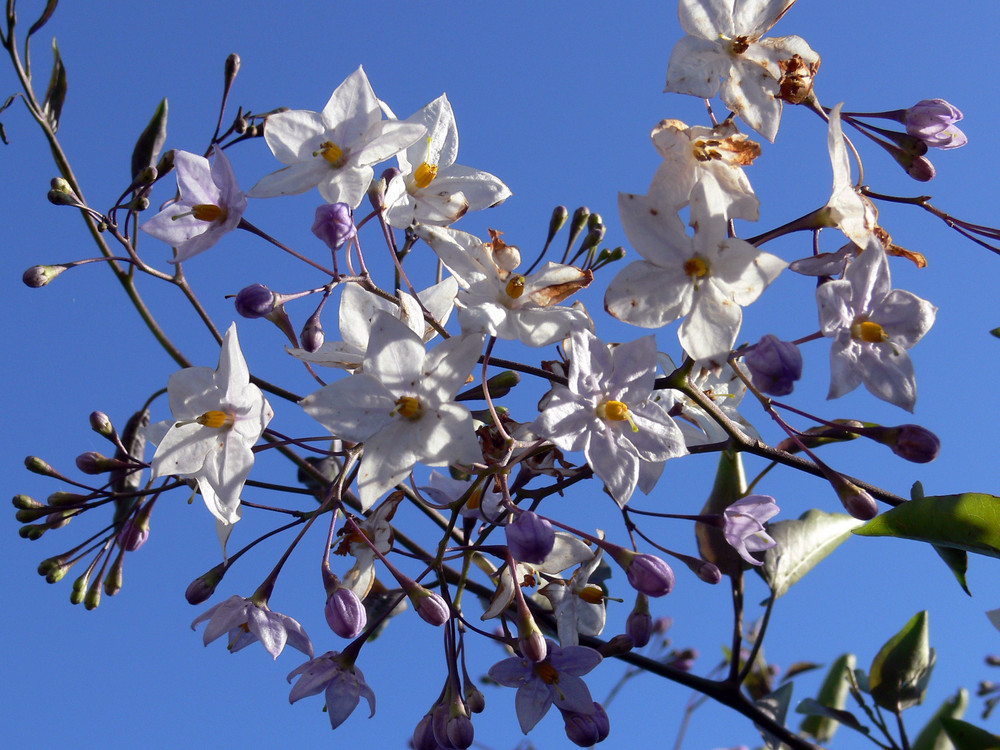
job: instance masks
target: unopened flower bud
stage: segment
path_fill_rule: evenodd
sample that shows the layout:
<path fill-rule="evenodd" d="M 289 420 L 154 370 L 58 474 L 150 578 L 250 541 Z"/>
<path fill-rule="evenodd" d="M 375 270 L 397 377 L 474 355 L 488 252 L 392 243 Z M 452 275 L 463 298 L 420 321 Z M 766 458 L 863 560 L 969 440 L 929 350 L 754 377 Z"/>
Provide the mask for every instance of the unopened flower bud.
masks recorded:
<path fill-rule="evenodd" d="M 774 396 L 784 396 L 793 392 L 795 382 L 801 378 L 803 363 L 801 354 L 796 344 L 779 340 L 776 336 L 767 333 L 756 346 L 745 355 L 744 360 L 751 373 L 754 385 L 762 391 Z"/>
<path fill-rule="evenodd" d="M 225 63 L 224 74 L 227 88 L 230 86 L 240 70 L 241 64 L 241 57 L 236 53 L 231 53 L 227 58 Z"/>
<path fill-rule="evenodd" d="M 46 507 L 44 505 L 44 504 L 29 496 L 21 494 L 17 494 L 12 498 L 12 502 L 15 508 L 26 510 L 32 510 Z"/>
<path fill-rule="evenodd" d="M 162 177 L 170 172 L 174 169 L 174 165 L 176 153 L 176 149 L 170 149 L 162 155 L 157 163 L 156 168 L 158 175 Z"/>
<path fill-rule="evenodd" d="M 708 561 L 702 561 L 702 563 L 696 567 L 692 566 L 692 569 L 701 580 L 712 585 L 718 584 L 722 578 L 722 573 L 719 567 L 715 563 Z"/>
<path fill-rule="evenodd" d="M 147 518 L 142 519 L 138 518 L 126 520 L 118 534 L 117 540 L 118 546 L 127 551 L 135 551 L 142 547 L 146 542 L 150 533 L 150 529 Z"/>
<path fill-rule="evenodd" d="M 924 182 L 931 180 L 935 176 L 936 171 L 929 159 L 922 155 L 918 156 L 896 147 L 886 147 L 895 160 L 900 164 L 909 176 L 917 181 Z"/>
<path fill-rule="evenodd" d="M 307 322 L 300 334 L 301 347 L 308 352 L 314 352 L 321 348 L 325 341 L 325 334 L 321 324 L 318 318 L 314 319 L 311 317 Z"/>
<path fill-rule="evenodd" d="M 273 311 L 276 303 L 275 295 L 265 284 L 256 283 L 242 289 L 235 297 L 235 305 L 237 313 L 243 317 L 250 319 L 265 317 Z"/>
<path fill-rule="evenodd" d="M 56 264 L 54 265 L 39 265 L 33 266 L 25 271 L 22 276 L 22 280 L 25 285 L 34 288 L 39 288 L 46 285 L 55 278 L 69 268 L 63 265 Z"/>
<path fill-rule="evenodd" d="M 108 457 L 96 451 L 89 451 L 79 455 L 76 459 L 76 464 L 78 469 L 85 474 L 96 475 L 119 469 L 117 470 L 128 468 L 130 464 L 115 458 Z"/>
<path fill-rule="evenodd" d="M 221 563 L 193 581 L 188 586 L 185 593 L 185 597 L 189 604 L 196 605 L 203 603 L 213 595 L 218 585 L 221 581 L 226 571 L 227 567 L 225 563 Z"/>
<path fill-rule="evenodd" d="M 418 723 L 413 733 L 411 743 L 414 750 L 439 750 L 440 746 L 434 736 L 433 727 L 433 718 L 431 713 L 427 713 Z"/>
<path fill-rule="evenodd" d="M 107 438 L 111 438 L 116 433 L 109 417 L 104 413 L 100 411 L 93 411 L 90 416 L 90 424 L 92 429 L 99 434 Z"/>
<path fill-rule="evenodd" d="M 990 666 L 1000 666 L 1000 656 L 990 654 L 985 657 L 985 663 Z"/>
<path fill-rule="evenodd" d="M 525 511 L 518 514 L 517 518 L 505 527 L 508 548 L 513 558 L 518 561 L 533 564 L 540 564 L 552 550 L 555 542 L 555 532 L 550 522 L 531 511 Z"/>
<path fill-rule="evenodd" d="M 38 566 L 38 573 L 45 577 L 47 583 L 55 583 L 61 580 L 72 567 L 72 563 L 67 563 L 62 557 L 48 558 Z"/>
<path fill-rule="evenodd" d="M 904 122 L 908 133 L 932 147 L 948 149 L 964 146 L 967 142 L 967 136 L 954 124 L 964 118 L 962 112 L 946 101 L 938 98 L 921 101 L 904 112 Z"/>
<path fill-rule="evenodd" d="M 40 475 L 54 477 L 58 478 L 60 475 L 44 460 L 36 456 L 27 456 L 24 462 L 27 469 L 32 472 Z"/>
<path fill-rule="evenodd" d="M 548 649 L 544 636 L 529 613 L 525 611 L 524 615 L 518 619 L 518 649 L 523 657 L 535 662 L 541 662 L 546 658 Z"/>
<path fill-rule="evenodd" d="M 442 747 L 463 750 L 471 746 L 474 740 L 474 727 L 460 699 L 456 699 L 449 705 L 439 705 L 434 711 L 432 723 L 434 736 L 438 744 Z"/>
<path fill-rule="evenodd" d="M 441 596 L 417 584 L 408 591 L 408 595 L 420 617 L 431 625 L 440 626 L 444 624 L 449 620 L 451 615 L 448 605 Z"/>
<path fill-rule="evenodd" d="M 631 612 L 627 618 L 625 632 L 632 640 L 635 646 L 641 648 L 647 645 L 652 635 L 653 621 L 649 609 L 649 601 L 647 595 L 639 593 L 636 598 L 636 602 Z"/>
<path fill-rule="evenodd" d="M 585 206 L 581 206 L 574 211 L 570 224 L 570 232 L 574 235 L 579 234 L 583 229 L 586 224 L 590 214 L 589 208 Z"/>
<path fill-rule="evenodd" d="M 694 667 L 694 663 L 699 655 L 698 650 L 691 648 L 673 652 L 673 658 L 666 662 L 667 665 L 682 671 L 689 671 Z"/>
<path fill-rule="evenodd" d="M 77 493 L 73 493 L 62 491 L 58 491 L 49 495 L 47 499 L 48 506 L 56 507 L 79 506 L 88 501 L 88 496 Z"/>
<path fill-rule="evenodd" d="M 626 554 L 632 557 L 627 562 L 614 558 L 625 570 L 628 581 L 636 590 L 649 596 L 658 597 L 669 594 L 673 587 L 675 580 L 674 574 L 668 563 L 662 559 L 653 555 L 645 553 L 633 553 L 623 549 Z"/>
<path fill-rule="evenodd" d="M 601 704 L 594 702 L 594 711 L 588 714 L 560 709 L 564 720 L 565 729 L 568 739 L 580 747 L 589 747 L 603 741 L 610 733 L 610 723 L 607 713 Z"/>
<path fill-rule="evenodd" d="M 20 537 L 32 541 L 36 541 L 47 531 L 49 527 L 43 524 L 42 525 L 32 524 L 22 526 L 18 531 Z"/>
<path fill-rule="evenodd" d="M 906 424 L 895 427 L 870 427 L 865 429 L 864 435 L 888 446 L 897 455 L 909 461 L 920 463 L 926 463 L 934 460 L 938 455 L 940 448 L 940 440 L 934 433 L 918 425 L 912 424 Z"/>
<path fill-rule="evenodd" d="M 338 587 L 329 595 L 325 608 L 325 614 L 327 622 L 332 630 L 339 636 L 343 638 L 353 639 L 361 633 L 367 624 L 367 613 L 361 600 L 353 590 L 343 587 Z"/>
<path fill-rule="evenodd" d="M 57 511 L 48 514 L 45 525 L 48 529 L 57 529 L 66 526 L 74 516 L 76 514 L 72 508 L 67 510 Z"/>
<path fill-rule="evenodd" d="M 52 510 L 46 506 L 39 504 L 40 507 L 32 509 L 21 509 L 16 512 L 15 517 L 19 523 L 32 523 L 47 516 Z"/>
<path fill-rule="evenodd" d="M 464 686 L 463 695 L 463 699 L 468 709 L 472 713 L 481 713 L 485 708 L 486 703 L 484 695 L 472 681 L 468 679 Z"/>
<path fill-rule="evenodd" d="M 617 634 L 611 638 L 597 650 L 604 658 L 616 657 L 629 652 L 635 648 L 635 643 L 629 634 Z"/>
<path fill-rule="evenodd" d="M 559 230 L 565 225 L 569 215 L 567 207 L 560 204 L 553 210 L 548 230 L 548 234 L 546 240 L 546 244 L 550 243 Z"/>
<path fill-rule="evenodd" d="M 878 507 L 874 498 L 866 491 L 839 475 L 834 474 L 830 479 L 838 496 L 846 511 L 853 517 L 863 521 L 872 520 L 878 513 Z"/>
<path fill-rule="evenodd" d="M 312 232 L 320 239 L 333 251 L 338 250 L 358 233 L 353 220 L 351 208 L 347 203 L 341 203 L 326 204 L 319 206 L 316 210 Z"/>

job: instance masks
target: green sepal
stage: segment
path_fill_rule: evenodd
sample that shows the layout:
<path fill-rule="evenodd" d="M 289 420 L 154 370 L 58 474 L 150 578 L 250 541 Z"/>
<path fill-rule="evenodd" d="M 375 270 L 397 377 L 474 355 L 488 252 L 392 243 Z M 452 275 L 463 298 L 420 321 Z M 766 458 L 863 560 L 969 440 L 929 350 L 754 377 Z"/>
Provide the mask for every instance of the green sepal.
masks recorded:
<path fill-rule="evenodd" d="M 869 672 L 869 687 L 872 698 L 880 706 L 895 712 L 922 703 L 935 661 L 935 651 L 929 645 L 928 611 L 924 610 L 913 616 L 902 629 L 884 644 L 874 659 Z"/>

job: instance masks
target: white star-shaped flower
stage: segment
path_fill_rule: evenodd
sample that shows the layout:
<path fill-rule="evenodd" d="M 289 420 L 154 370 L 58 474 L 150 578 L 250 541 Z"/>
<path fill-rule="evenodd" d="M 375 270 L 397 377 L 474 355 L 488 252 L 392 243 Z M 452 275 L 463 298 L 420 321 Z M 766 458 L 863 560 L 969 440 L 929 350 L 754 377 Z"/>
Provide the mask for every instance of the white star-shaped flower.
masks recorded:
<path fill-rule="evenodd" d="M 337 438 L 366 444 L 358 476 L 359 494 L 364 511 L 370 508 L 380 496 L 402 480 L 418 462 L 433 466 L 443 466 L 451 463 L 468 465 L 483 460 L 469 410 L 451 401 L 471 372 L 482 349 L 484 337 L 477 335 L 456 336 L 443 341 L 428 353 L 418 335 L 389 313 L 379 312 L 373 324 L 361 372 L 330 384 L 300 401 L 306 412 L 323 424 Z"/>
<path fill-rule="evenodd" d="M 822 334 L 833 339 L 831 350 L 831 384 L 827 398 L 836 398 L 850 392 L 863 382 L 872 394 L 912 412 L 916 402 L 916 382 L 912 363 L 907 350 L 916 344 L 933 325 L 937 307 L 907 291 L 892 289 L 887 257 L 879 241 L 874 238 L 848 268 L 844 279 L 825 282 L 816 291 Z"/>
<path fill-rule="evenodd" d="M 204 157 L 184 151 L 177 151 L 174 160 L 179 199 L 171 203 L 141 226 L 142 230 L 174 247 L 177 253 L 171 262 L 181 262 L 213 246 L 224 235 L 237 227 L 246 208 L 247 196 L 239 187 L 230 162 L 221 149 L 213 147 L 214 163 Z"/>
<path fill-rule="evenodd" d="M 623 506 L 628 502 L 639 480 L 641 464 L 664 461 L 687 453 L 683 435 L 663 406 L 652 397 L 657 365 L 655 338 L 648 336 L 610 348 L 587 331 L 573 333 L 569 350 L 570 358 L 567 387 L 555 387 L 544 409 L 532 427 L 533 431 L 566 451 L 583 451 L 589 464 L 616 501 Z M 648 492 L 652 487 L 641 487 Z"/>
<path fill-rule="evenodd" d="M 773 142 L 777 132 L 782 111 L 781 86 L 784 68 L 815 71 L 821 59 L 803 39 L 797 36 L 762 39 L 796 0 L 680 0 L 679 15 L 681 25 L 687 35 L 676 43 L 670 57 L 665 90 L 709 99 L 719 93 L 724 104 L 743 119 L 749 126 Z"/>
<path fill-rule="evenodd" d="M 201 622 L 208 620 L 203 639 L 205 646 L 225 634 L 229 634 L 228 650 L 235 652 L 257 641 L 276 659 L 287 643 L 311 658 L 313 654 L 312 644 L 301 625 L 291 617 L 271 610 L 265 605 L 235 595 L 209 609 L 194 620 L 191 625 L 192 630 Z"/>
<path fill-rule="evenodd" d="M 592 328 L 592 322 L 581 304 L 568 307 L 557 306 L 560 302 L 592 281 L 593 273 L 568 265 L 548 263 L 539 271 L 526 276 L 514 272 L 520 261 L 519 251 L 499 240 L 499 232 L 493 232 L 493 242 L 485 243 L 471 234 L 445 227 L 419 225 L 415 232 L 427 242 L 456 278 L 461 288 L 457 297 L 458 319 L 463 332 L 488 334 L 503 339 L 516 339 L 529 346 L 547 346 L 568 336 L 572 330 Z"/>
<path fill-rule="evenodd" d="M 208 508 L 219 522 L 220 539 L 227 537 L 231 526 L 240 518 L 240 494 L 254 463 L 253 448 L 273 415 L 273 410 L 257 386 L 250 383 L 249 371 L 239 346 L 236 327 L 234 322 L 224 336 L 218 368 L 198 367 L 187 368 L 173 374 L 168 381 L 169 404 L 175 420 L 159 441 L 152 463 L 152 477 L 173 475 L 194 478 Z"/>
<path fill-rule="evenodd" d="M 249 192 L 250 197 L 259 198 L 300 194 L 316 186 L 327 203 L 343 202 L 356 209 L 373 179 L 373 165 L 391 157 L 420 139 L 427 132 L 422 125 L 394 120 L 383 120 L 381 108 L 363 68 L 359 67 L 335 91 L 322 112 L 294 110 L 272 114 L 267 118 L 264 132 L 265 140 L 277 159 L 288 166 L 262 178 Z"/>
<path fill-rule="evenodd" d="M 425 126 L 428 135 L 396 156 L 401 174 L 387 187 L 385 203 L 388 208 L 386 217 L 389 224 L 398 228 L 404 228 L 415 222 L 436 225 L 449 225 L 471 210 L 479 210 L 502 203 L 512 193 L 500 179 L 489 173 L 455 163 L 458 150 L 458 133 L 453 111 L 446 96 L 442 95 L 408 118 L 405 122 Z"/>
<path fill-rule="evenodd" d="M 656 329 L 684 316 L 678 335 L 682 346 L 696 360 L 724 359 L 731 350 L 742 323 L 742 307 L 753 302 L 787 265 L 778 257 L 761 251 L 743 240 L 728 237 L 724 198 L 718 185 L 713 182 L 700 181 L 694 188 L 691 199 L 691 224 L 695 229 L 694 238 L 688 236 L 678 214 L 663 211 L 646 195 L 619 194 L 619 209 L 623 226 L 631 244 L 644 257 L 623 268 L 612 281 L 605 294 L 605 308 L 613 316 L 630 324 Z"/>

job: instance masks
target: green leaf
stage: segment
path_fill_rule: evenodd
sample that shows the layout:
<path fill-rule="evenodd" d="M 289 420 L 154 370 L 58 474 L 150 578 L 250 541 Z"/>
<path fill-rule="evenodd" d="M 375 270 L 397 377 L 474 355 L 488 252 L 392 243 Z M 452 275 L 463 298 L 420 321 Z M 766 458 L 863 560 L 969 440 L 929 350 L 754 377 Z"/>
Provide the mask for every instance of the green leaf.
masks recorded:
<path fill-rule="evenodd" d="M 796 708 L 797 713 L 808 714 L 807 718 L 803 721 L 801 731 L 811 735 L 821 742 L 828 742 L 837 726 L 843 724 L 855 730 L 865 734 L 870 734 L 870 728 L 863 726 L 854 715 L 848 711 L 827 706 L 812 698 L 805 698 Z M 822 736 L 804 728 L 810 724 L 819 724 L 822 723 L 830 727 L 828 734 Z"/>
<path fill-rule="evenodd" d="M 961 718 L 968 704 L 968 691 L 962 687 L 954 696 L 944 701 L 934 715 L 923 728 L 911 745 L 912 750 L 954 750 L 954 744 L 949 740 L 941 720 L 946 718 L 953 719 Z"/>
<path fill-rule="evenodd" d="M 935 651 L 929 647 L 929 630 L 927 613 L 925 609 L 913 616 L 900 631 L 886 642 L 874 659 L 869 672 L 870 694 L 877 704 L 894 712 L 906 709 L 923 701 L 935 660 Z"/>
<path fill-rule="evenodd" d="M 989 333 L 998 338 L 1000 338 L 1000 327 L 993 329 L 989 331 Z"/>
<path fill-rule="evenodd" d="M 942 717 L 941 722 L 947 735 L 957 750 L 1000 750 L 1000 738 L 976 726 L 955 718 Z"/>
<path fill-rule="evenodd" d="M 159 104 L 153 116 L 137 141 L 131 157 L 131 174 L 133 181 L 145 169 L 156 165 L 167 135 L 166 128 L 167 123 L 168 105 L 167 99 L 163 98 Z"/>
<path fill-rule="evenodd" d="M 968 553 L 964 550 L 938 545 L 933 545 L 935 550 L 948 566 L 954 575 L 962 589 L 970 596 L 972 595 L 967 583 L 966 576 L 968 565 Z"/>
<path fill-rule="evenodd" d="M 722 514 L 726 508 L 746 494 L 747 485 L 740 452 L 721 451 L 715 480 L 712 490 L 701 512 L 703 514 Z M 745 567 L 749 567 L 732 546 L 726 541 L 722 529 L 702 523 L 694 524 L 699 553 L 702 559 L 714 563 L 724 575 L 734 576 Z"/>
<path fill-rule="evenodd" d="M 851 535 L 851 531 L 863 522 L 844 514 L 830 514 L 813 508 L 796 520 L 788 520 L 769 524 L 768 531 L 777 545 L 766 551 L 763 565 L 756 569 L 768 584 L 776 598 L 781 596 Z"/>
<path fill-rule="evenodd" d="M 788 681 L 775 691 L 755 701 L 757 707 L 776 722 L 784 726 L 794 684 Z M 766 746 L 770 750 L 780 750 L 782 744 L 781 740 L 755 724 L 761 733 Z"/>
<path fill-rule="evenodd" d="M 843 711 L 849 690 L 848 672 L 855 670 L 856 660 L 854 654 L 842 654 L 831 666 L 821 686 L 817 700 L 812 702 L 818 704 L 821 708 L 847 714 L 853 722 L 843 720 L 823 711 L 804 711 L 801 703 L 796 710 L 800 713 L 808 713 L 813 714 L 803 720 L 800 730 L 816 739 L 820 743 L 829 743 L 841 722 L 867 733 L 867 728 L 862 727 L 850 712 Z"/>
<path fill-rule="evenodd" d="M 877 516 L 853 532 L 862 536 L 886 536 L 909 539 L 1000 558 L 1000 497 L 977 493 L 965 493 L 952 495 L 917 497 Z"/>
<path fill-rule="evenodd" d="M 58 129 L 61 112 L 67 92 L 67 82 L 66 71 L 61 59 L 56 39 L 54 37 L 52 44 L 54 59 L 51 77 L 42 107 L 45 116 L 54 132 Z"/>

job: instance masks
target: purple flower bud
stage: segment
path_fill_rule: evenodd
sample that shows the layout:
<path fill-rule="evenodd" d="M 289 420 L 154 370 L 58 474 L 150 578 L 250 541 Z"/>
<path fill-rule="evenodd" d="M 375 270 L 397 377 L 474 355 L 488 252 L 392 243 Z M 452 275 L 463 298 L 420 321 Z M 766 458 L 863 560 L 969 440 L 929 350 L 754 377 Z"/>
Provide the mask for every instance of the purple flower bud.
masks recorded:
<path fill-rule="evenodd" d="M 325 614 L 327 622 L 332 630 L 340 637 L 349 639 L 354 638 L 360 634 L 367 624 L 367 614 L 364 606 L 357 594 L 351 589 L 339 587 L 329 595 L 325 608 Z"/>
<path fill-rule="evenodd" d="M 131 518 L 126 520 L 118 534 L 117 539 L 118 546 L 127 551 L 136 551 L 144 545 L 148 538 L 150 533 L 150 529 L 148 523 L 136 523 Z"/>
<path fill-rule="evenodd" d="M 110 471 L 113 467 L 112 460 L 98 452 L 94 451 L 88 451 L 76 457 L 76 466 L 83 473 L 91 475 L 96 475 Z"/>
<path fill-rule="evenodd" d="M 448 605 L 441 596 L 423 587 L 418 585 L 408 594 L 419 616 L 428 623 L 438 627 L 448 621 L 451 615 Z"/>
<path fill-rule="evenodd" d="M 864 429 L 864 435 L 888 446 L 897 455 L 909 461 L 920 463 L 926 463 L 934 460 L 938 455 L 940 448 L 940 440 L 934 433 L 918 425 L 912 424 L 906 424 L 895 427 L 872 427 Z"/>
<path fill-rule="evenodd" d="M 463 694 L 463 699 L 468 709 L 471 713 L 481 713 L 485 708 L 486 703 L 484 694 L 478 688 L 471 680 L 464 685 Z"/>
<path fill-rule="evenodd" d="M 638 591 L 653 597 L 659 597 L 670 593 L 674 584 L 675 578 L 673 571 L 667 562 L 660 558 L 650 554 L 640 553 L 633 555 L 632 560 L 624 567 L 629 583 Z"/>
<path fill-rule="evenodd" d="M 505 527 L 508 547 L 513 558 L 518 561 L 530 564 L 540 564 L 552 550 L 555 542 L 555 533 L 551 524 L 545 519 L 530 511 L 525 511 L 518 514 L 517 518 Z"/>
<path fill-rule="evenodd" d="M 185 593 L 185 597 L 188 602 L 193 605 L 201 604 L 213 595 L 218 585 L 221 581 L 228 567 L 228 563 L 221 563 L 193 581 L 188 587 Z"/>
<path fill-rule="evenodd" d="M 440 746 L 434 736 L 432 720 L 432 715 L 428 712 L 418 723 L 413 733 L 411 743 L 414 750 L 439 750 Z"/>
<path fill-rule="evenodd" d="M 908 134 L 921 140 L 929 146 L 944 149 L 958 148 L 967 144 L 967 136 L 954 124 L 964 118 L 962 112 L 943 99 L 930 99 L 919 102 L 904 112 L 904 121 Z"/>
<path fill-rule="evenodd" d="M 265 317 L 273 311 L 275 306 L 275 294 L 263 284 L 257 283 L 246 287 L 237 294 L 235 300 L 236 312 L 243 317 L 250 319 Z"/>
<path fill-rule="evenodd" d="M 434 710 L 432 722 L 433 732 L 436 741 L 441 747 L 456 750 L 465 750 L 472 745 L 474 738 L 474 727 L 460 700 L 448 705 L 440 705 Z"/>
<path fill-rule="evenodd" d="M 594 709 L 592 713 L 586 714 L 560 709 L 564 719 L 567 737 L 575 744 L 582 747 L 589 747 L 606 739 L 610 731 L 610 723 L 607 713 L 601 704 L 594 702 Z"/>
<path fill-rule="evenodd" d="M 934 178 L 936 171 L 930 160 L 923 156 L 919 156 L 912 159 L 912 162 L 908 165 L 904 164 L 907 174 L 912 178 L 921 182 L 926 182 Z"/>
<path fill-rule="evenodd" d="M 635 606 L 627 618 L 625 632 L 632 640 L 635 646 L 639 648 L 644 647 L 650 641 L 653 630 L 653 619 L 649 611 L 648 598 L 645 594 L 639 593 L 637 597 Z"/>
<path fill-rule="evenodd" d="M 796 344 L 779 340 L 775 335 L 767 334 L 760 341 L 744 358 L 745 362 L 751 373 L 754 385 L 762 391 L 774 396 L 784 396 L 793 392 L 795 382 L 801 378 L 803 363 L 801 354 Z"/>
<path fill-rule="evenodd" d="M 358 233 L 353 221 L 351 208 L 346 202 L 320 205 L 316 210 L 312 232 L 320 239 L 333 251 L 338 250 Z"/>
<path fill-rule="evenodd" d="M 855 518 L 865 521 L 872 519 L 878 514 L 878 507 L 874 498 L 866 491 L 839 475 L 834 474 L 830 479 L 846 511 Z"/>
<path fill-rule="evenodd" d="M 699 655 L 698 651 L 692 648 L 689 648 L 672 652 L 671 658 L 666 661 L 667 665 L 682 671 L 690 671 L 693 667 L 695 661 Z"/>

